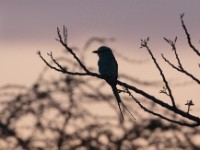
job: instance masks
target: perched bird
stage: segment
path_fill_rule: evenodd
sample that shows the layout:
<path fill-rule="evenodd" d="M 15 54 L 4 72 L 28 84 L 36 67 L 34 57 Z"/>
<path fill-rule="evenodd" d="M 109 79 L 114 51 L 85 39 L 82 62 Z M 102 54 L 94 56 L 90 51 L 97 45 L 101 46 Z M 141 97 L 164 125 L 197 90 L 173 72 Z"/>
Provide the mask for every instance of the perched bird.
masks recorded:
<path fill-rule="evenodd" d="M 128 110 L 121 100 L 117 87 L 116 87 L 118 75 L 118 64 L 113 54 L 111 49 L 110 48 L 105 46 L 102 46 L 98 48 L 98 50 L 93 51 L 93 53 L 97 53 L 99 57 L 98 65 L 99 69 L 99 72 L 101 76 L 103 76 L 106 81 L 111 87 L 113 91 L 114 96 L 115 95 L 122 118 L 123 121 L 124 119 L 124 117 L 121 109 L 121 105 L 119 104 L 122 104 L 129 113 L 133 116 Z"/>

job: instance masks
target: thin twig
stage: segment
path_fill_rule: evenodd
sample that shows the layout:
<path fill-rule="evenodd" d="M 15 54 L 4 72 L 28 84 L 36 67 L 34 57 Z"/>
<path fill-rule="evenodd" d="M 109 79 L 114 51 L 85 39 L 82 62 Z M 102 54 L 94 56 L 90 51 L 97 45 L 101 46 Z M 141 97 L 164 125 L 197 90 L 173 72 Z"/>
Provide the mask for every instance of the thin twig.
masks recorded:
<path fill-rule="evenodd" d="M 181 125 L 188 126 L 189 127 L 193 127 L 197 125 L 196 123 L 191 124 L 184 122 L 182 122 L 170 119 L 158 113 L 152 111 L 147 108 L 139 102 L 140 101 L 136 99 L 138 98 L 135 98 L 131 92 L 127 89 L 124 91 L 130 95 L 128 96 L 131 96 L 134 101 L 145 111 L 156 116 L 158 116 L 158 117 L 167 121 Z"/>
<path fill-rule="evenodd" d="M 168 40 L 170 39 L 164 38 L 164 39 L 167 43 L 171 45 L 173 51 L 174 51 L 176 59 L 178 63 L 178 67 L 181 69 L 184 67 L 182 65 L 179 57 L 176 49 L 176 44 L 175 46 L 177 39 L 177 38 L 176 36 L 174 41 Z"/>
<path fill-rule="evenodd" d="M 177 108 L 176 107 L 176 106 L 174 98 L 172 94 L 172 91 L 169 85 L 167 80 L 166 79 L 164 74 L 161 68 L 157 62 L 157 61 L 154 56 L 149 47 L 148 48 L 148 44 L 149 38 L 145 39 L 147 40 L 141 40 L 141 48 L 146 48 L 149 53 L 151 57 L 154 62 L 154 63 L 159 71 L 164 83 L 165 83 L 165 85 L 169 93 L 169 96 L 172 102 L 173 107 Z"/>
<path fill-rule="evenodd" d="M 179 57 L 177 52 L 176 45 L 175 45 L 177 40 L 177 36 L 174 41 L 168 40 L 170 39 L 164 38 L 164 39 L 167 43 L 171 45 L 172 49 L 174 52 L 176 59 L 178 63 L 178 67 L 177 67 L 173 64 L 166 58 L 165 58 L 163 54 L 162 53 L 162 57 L 164 60 L 166 62 L 173 68 L 180 72 L 185 74 L 191 78 L 199 84 L 200 84 L 200 80 L 198 79 L 193 75 L 184 69 L 183 65 L 182 65 Z"/>
<path fill-rule="evenodd" d="M 37 52 L 37 53 L 39 56 L 47 66 L 56 71 L 71 75 L 77 75 L 84 76 L 89 75 L 87 73 L 73 72 L 68 71 L 62 67 L 61 68 L 61 64 L 60 66 L 59 63 L 53 58 L 52 54 L 47 54 L 52 56 L 50 56 L 52 60 L 59 68 L 57 68 L 53 66 L 48 62 L 45 60 L 43 56 L 42 56 L 40 51 Z"/>
<path fill-rule="evenodd" d="M 200 80 L 193 75 L 187 71 L 182 67 L 180 68 L 181 67 L 177 67 L 173 64 L 166 58 L 165 57 L 162 53 L 162 57 L 164 60 L 166 62 L 173 68 L 182 73 L 188 76 L 192 79 L 199 84 L 200 84 Z"/>
<path fill-rule="evenodd" d="M 162 107 L 163 107 L 175 113 L 176 114 L 178 114 L 183 117 L 195 122 L 194 124 L 181 123 L 178 121 L 176 121 L 180 123 L 177 123 L 182 125 L 189 126 L 199 126 L 200 124 L 200 118 L 197 117 L 185 112 L 181 110 L 176 108 L 175 105 L 174 99 L 172 95 L 171 90 L 165 77 L 161 69 L 148 46 L 147 45 L 148 40 L 149 42 L 149 38 L 145 39 L 147 40 L 142 40 L 142 47 L 146 47 L 151 56 L 154 61 L 154 62 L 158 69 L 159 70 L 167 89 L 168 89 L 171 100 L 172 100 L 173 106 L 170 105 L 147 93 L 133 86 L 127 84 L 120 81 L 117 81 L 117 85 L 118 84 L 139 94 L 143 96 L 149 100 L 154 102 Z M 85 72 L 84 73 L 76 72 L 70 72 L 59 64 L 53 56 L 52 53 L 48 54 L 53 62 L 58 66 L 56 67 L 55 67 L 48 63 L 43 57 L 40 52 L 39 50 L 37 54 L 39 55 L 39 56 L 44 62 L 44 63 L 52 69 L 57 70 L 55 71 L 61 72 L 67 74 L 74 75 L 87 76 L 91 76 L 99 78 L 104 79 L 102 76 L 96 73 L 90 72 L 73 51 L 72 49 L 67 46 L 67 43 L 64 43 L 60 34 L 60 32 L 58 28 L 57 30 L 60 43 L 66 48 L 66 49 L 74 58 Z M 159 115 L 152 111 L 151 113 L 156 115 L 159 116 Z"/>
<path fill-rule="evenodd" d="M 184 23 L 183 16 L 184 18 L 184 13 L 182 14 L 180 14 L 181 23 L 186 35 L 188 42 L 189 45 L 196 54 L 200 57 L 200 53 L 198 49 L 196 48 L 194 48 L 196 47 L 192 44 L 191 39 L 189 32 L 188 32 L 186 27 Z"/>
<path fill-rule="evenodd" d="M 60 43 L 64 46 L 69 53 L 71 53 L 71 54 L 83 69 L 85 72 L 89 73 L 89 71 L 81 61 L 76 55 L 71 48 L 68 47 L 67 43 L 64 42 L 60 33 L 59 27 L 58 29 L 57 27 L 57 32 Z"/>
<path fill-rule="evenodd" d="M 151 95 L 142 90 L 137 88 L 132 85 L 130 85 L 126 83 L 122 82 L 118 80 L 117 83 L 122 86 L 139 94 L 143 96 L 149 100 L 154 102 L 162 107 L 163 107 L 177 114 L 178 114 L 183 117 L 193 121 L 197 123 L 193 126 L 199 126 L 200 124 L 200 118 L 187 113 L 177 108 L 175 108 L 172 106 L 166 103 Z"/>

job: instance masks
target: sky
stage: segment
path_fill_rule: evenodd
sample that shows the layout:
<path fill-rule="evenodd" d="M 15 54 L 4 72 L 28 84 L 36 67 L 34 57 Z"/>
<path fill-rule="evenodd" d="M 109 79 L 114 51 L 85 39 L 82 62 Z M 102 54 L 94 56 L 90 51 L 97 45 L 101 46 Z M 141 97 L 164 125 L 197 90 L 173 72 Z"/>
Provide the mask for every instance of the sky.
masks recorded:
<path fill-rule="evenodd" d="M 151 45 L 155 50 L 156 53 L 166 49 L 171 49 L 163 40 L 163 37 L 173 38 L 178 35 L 179 46 L 182 48 L 186 42 L 183 31 L 181 27 L 179 15 L 185 12 L 185 21 L 189 30 L 197 45 L 200 38 L 199 30 L 200 22 L 199 16 L 200 12 L 199 8 L 200 4 L 200 0 L 166 0 L 168 1 L 160 0 L 100 0 L 47 0 L 37 1 L 17 0 L 13 1 L 9 0 L 0 0 L 0 70 L 1 68 L 0 86 L 9 83 L 32 84 L 36 79 L 38 74 L 44 66 L 43 62 L 38 57 L 35 53 L 39 50 L 43 52 L 44 54 L 49 51 L 57 51 L 61 50 L 59 43 L 55 40 L 56 36 L 56 27 L 67 26 L 69 34 L 69 45 L 75 45 L 81 47 L 92 36 L 109 38 L 113 37 L 117 39 L 111 46 L 118 52 L 122 53 L 127 56 L 140 57 L 140 39 L 150 36 L 151 40 Z"/>
<path fill-rule="evenodd" d="M 109 0 L 42 0 L 38 1 L 16 0 L 0 0 L 0 86 L 7 84 L 18 84 L 31 86 L 37 79 L 39 74 L 45 65 L 36 54 L 39 49 L 44 56 L 48 52 L 53 51 L 54 55 L 59 56 L 63 49 L 55 39 L 57 35 L 56 28 L 65 25 L 68 29 L 68 44 L 71 46 L 78 46 L 80 49 L 90 37 L 116 38 L 115 42 L 109 43 L 111 48 L 127 57 L 139 60 L 150 59 L 148 64 L 143 64 L 124 65 L 118 58 L 119 72 L 129 74 L 143 81 L 156 80 L 162 81 L 158 71 L 155 67 L 146 51 L 140 48 L 140 44 L 142 38 L 150 37 L 150 41 L 149 45 L 153 51 L 157 58 L 161 58 L 159 54 L 164 53 L 166 57 L 175 62 L 174 56 L 169 45 L 162 39 L 165 37 L 172 39 L 178 37 L 177 45 L 181 59 L 188 70 L 195 73 L 199 77 L 199 70 L 198 66 L 199 60 L 189 47 L 180 22 L 180 14 L 185 12 L 184 21 L 190 33 L 194 44 L 199 48 L 200 32 L 200 20 L 199 16 L 200 12 L 200 0 Z M 186 109 L 184 103 L 191 98 L 196 105 L 199 99 L 199 90 L 198 85 L 194 83 L 186 87 L 179 86 L 178 88 L 173 88 L 174 95 L 182 108 Z M 179 73 L 170 68 L 166 64 L 164 67 L 167 78 L 176 83 L 180 81 L 192 82 L 189 78 L 185 78 Z M 98 58 L 90 53 L 86 63 L 97 67 L 97 62 Z M 143 87 L 148 92 L 154 92 L 157 96 L 160 89 L 151 89 Z M 194 107 L 192 113 L 199 114 L 199 107 Z M 98 47 L 90 47 L 89 52 L 95 49 Z"/>

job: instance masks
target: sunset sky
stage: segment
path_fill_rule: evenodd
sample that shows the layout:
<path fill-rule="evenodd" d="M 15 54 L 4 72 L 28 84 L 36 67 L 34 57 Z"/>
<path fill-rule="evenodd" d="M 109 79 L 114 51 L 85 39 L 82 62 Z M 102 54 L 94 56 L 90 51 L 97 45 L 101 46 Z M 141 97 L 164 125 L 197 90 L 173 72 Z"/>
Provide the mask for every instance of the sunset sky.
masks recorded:
<path fill-rule="evenodd" d="M 79 145 L 82 149 L 85 145 L 90 148 L 106 145 L 120 149 L 139 148 L 140 144 L 150 149 L 170 146 L 170 141 L 176 146 L 185 147 L 194 146 L 193 141 L 199 143 L 199 136 L 192 136 L 197 130 L 182 128 L 186 121 L 190 127 L 194 126 L 192 120 L 199 120 L 191 116 L 189 120 L 186 119 L 189 114 L 200 118 L 200 58 L 190 47 L 181 23 L 180 15 L 184 13 L 183 20 L 191 36 L 192 44 L 200 51 L 200 0 L 0 0 L 0 116 L 0 133 L 3 137 L 0 142 L 7 146 L 20 149 L 19 145 L 23 145 L 23 149 L 33 148 L 38 149 L 52 148 L 56 145 L 60 149 L 67 149 L 69 142 L 75 150 Z M 97 77 L 93 73 L 93 76 L 78 75 L 72 79 L 72 74 L 68 76 L 50 67 L 42 58 L 57 67 L 54 59 L 48 56 L 48 52 L 52 52 L 53 56 L 62 67 L 71 72 L 85 72 L 79 68 L 74 56 L 68 52 L 57 39 L 57 26 L 62 32 L 63 26 L 67 27 L 68 35 L 67 44 L 80 59 L 89 71 L 98 73 L 98 55 L 91 52 L 97 49 L 104 44 L 96 42 L 84 49 L 85 44 L 92 37 L 115 40 L 105 41 L 106 45 L 112 49 L 118 64 L 118 80 L 125 84 L 115 84 L 121 98 L 117 95 L 114 89 L 115 83 L 115 77 L 108 82 Z M 180 70 L 179 57 L 184 69 L 188 72 L 188 74 L 178 71 L 171 66 L 162 58 L 162 54 Z M 162 38 L 166 38 L 173 40 L 177 37 L 176 47 L 177 51 L 172 51 L 172 46 Z M 150 37 L 148 44 L 149 48 L 141 48 L 141 40 Z M 125 117 L 115 118 L 119 114 L 121 109 Z M 172 122 L 182 125 L 180 130 L 174 126 Z M 198 82 L 191 78 L 190 74 L 196 77 Z M 166 124 L 156 119 L 167 120 Z M 181 144 L 185 140 L 189 141 L 181 145 Z M 38 54 L 42 54 L 41 59 Z"/>
<path fill-rule="evenodd" d="M 151 37 L 151 45 L 158 53 L 164 47 L 170 51 L 170 47 L 163 41 L 163 37 L 173 38 L 178 35 L 178 44 L 182 49 L 184 45 L 187 45 L 183 30 L 182 30 L 179 17 L 180 13 L 185 13 L 184 19 L 189 31 L 194 39 L 194 43 L 197 44 L 200 38 L 199 26 L 200 28 L 200 20 L 199 16 L 200 12 L 200 1 L 198 0 L 141 0 L 126 0 L 122 1 L 118 0 L 58 0 L 60 1 L 52 0 L 32 1 L 22 0 L 10 1 L 12 0 L 2 1 L 0 3 L 0 63 L 1 73 L 0 77 L 1 85 L 9 83 L 13 83 L 30 84 L 34 82 L 38 74 L 42 69 L 44 65 L 42 61 L 36 56 L 36 51 L 39 50 L 45 54 L 49 51 L 57 51 L 61 50 L 59 43 L 55 41 L 56 36 L 56 27 L 67 26 L 69 31 L 69 45 L 81 47 L 89 38 L 94 36 L 107 38 L 114 37 L 117 39 L 114 44 L 110 44 L 117 52 L 122 53 L 127 56 L 132 56 L 138 58 L 139 53 L 143 53 L 139 50 L 141 38 Z"/>

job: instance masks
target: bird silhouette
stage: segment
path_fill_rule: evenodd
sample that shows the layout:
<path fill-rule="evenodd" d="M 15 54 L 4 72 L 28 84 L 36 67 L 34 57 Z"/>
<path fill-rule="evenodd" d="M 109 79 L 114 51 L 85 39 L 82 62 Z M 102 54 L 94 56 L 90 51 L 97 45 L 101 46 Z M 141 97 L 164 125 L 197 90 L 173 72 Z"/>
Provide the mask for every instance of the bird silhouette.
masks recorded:
<path fill-rule="evenodd" d="M 121 100 L 118 90 L 116 86 L 117 85 L 118 71 L 118 64 L 113 54 L 111 49 L 110 48 L 105 46 L 102 46 L 98 48 L 98 50 L 93 51 L 93 53 L 97 53 L 99 57 L 98 65 L 100 74 L 106 81 L 111 87 L 114 95 L 117 101 L 118 105 L 121 115 L 123 122 L 124 120 L 124 116 L 122 111 L 120 103 L 121 104 L 122 104 L 127 111 L 134 117 L 129 111 Z"/>

